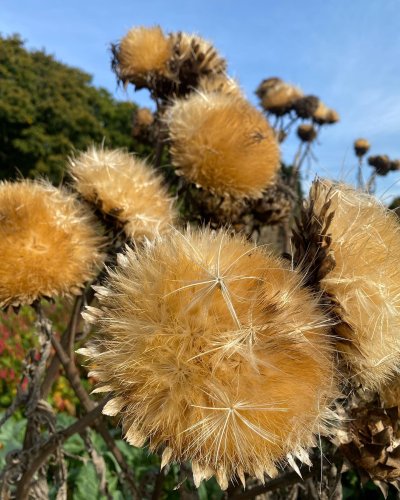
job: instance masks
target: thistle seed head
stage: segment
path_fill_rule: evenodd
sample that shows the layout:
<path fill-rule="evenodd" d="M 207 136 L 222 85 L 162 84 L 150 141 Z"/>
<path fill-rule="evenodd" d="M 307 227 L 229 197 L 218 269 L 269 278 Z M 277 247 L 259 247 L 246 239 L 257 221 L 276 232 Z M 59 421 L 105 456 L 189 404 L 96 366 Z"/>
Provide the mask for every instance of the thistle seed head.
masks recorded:
<path fill-rule="evenodd" d="M 105 215 L 112 216 L 118 224 L 122 226 L 127 236 L 132 239 L 141 240 L 145 237 L 151 239 L 158 234 L 169 230 L 176 216 L 172 201 L 162 183 L 162 179 L 145 162 L 122 150 L 110 150 L 94 146 L 70 159 L 69 164 L 69 171 L 77 191 L 88 201 L 95 204 Z"/>
<path fill-rule="evenodd" d="M 77 294 L 87 281 L 95 276 L 102 264 L 103 258 L 101 251 L 104 241 L 99 232 L 99 227 L 90 211 L 78 201 L 76 197 L 64 189 L 55 188 L 50 183 L 24 180 L 20 182 L 0 182 L 0 307 L 15 306 L 22 304 L 29 304 L 42 297 L 53 297 L 59 295 Z"/>
<path fill-rule="evenodd" d="M 220 195 L 228 194 L 240 198 L 256 198 L 261 196 L 264 189 L 273 184 L 280 166 L 279 148 L 273 130 L 261 113 L 244 99 L 220 93 L 194 93 L 184 100 L 176 100 L 168 112 L 166 119 L 171 140 L 171 150 L 172 162 L 179 173 L 195 184 Z"/>
<path fill-rule="evenodd" d="M 327 408 L 335 394 L 330 338 L 327 334 L 327 321 L 320 311 L 315 298 L 301 286 L 302 277 L 278 258 L 238 237 L 229 237 L 227 232 L 203 231 L 172 233 L 134 252 L 130 249 L 120 259 L 120 266 L 111 272 L 106 287 L 98 290 L 100 310 L 89 310 L 86 318 L 99 324 L 101 335 L 81 353 L 89 356 L 93 374 L 100 382 L 99 390 L 112 390 L 115 396 L 105 407 L 104 413 L 121 417 L 126 439 L 137 447 L 147 442 L 150 450 L 164 449 L 162 464 L 191 460 L 196 484 L 214 474 L 223 489 L 230 478 L 247 473 L 263 479 L 265 474 L 274 476 L 277 465 L 295 457 L 307 461 L 306 448 L 315 444 L 315 434 L 326 431 Z"/>

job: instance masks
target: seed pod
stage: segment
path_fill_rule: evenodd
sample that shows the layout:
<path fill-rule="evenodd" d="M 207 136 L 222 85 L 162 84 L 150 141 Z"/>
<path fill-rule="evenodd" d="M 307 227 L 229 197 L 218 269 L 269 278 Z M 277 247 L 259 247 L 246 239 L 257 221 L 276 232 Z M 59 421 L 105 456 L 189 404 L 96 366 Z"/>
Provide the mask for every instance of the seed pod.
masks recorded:
<path fill-rule="evenodd" d="M 312 118 L 318 108 L 320 101 L 318 97 L 313 95 L 310 95 L 299 98 L 293 105 L 293 108 L 299 118 L 308 119 Z"/>

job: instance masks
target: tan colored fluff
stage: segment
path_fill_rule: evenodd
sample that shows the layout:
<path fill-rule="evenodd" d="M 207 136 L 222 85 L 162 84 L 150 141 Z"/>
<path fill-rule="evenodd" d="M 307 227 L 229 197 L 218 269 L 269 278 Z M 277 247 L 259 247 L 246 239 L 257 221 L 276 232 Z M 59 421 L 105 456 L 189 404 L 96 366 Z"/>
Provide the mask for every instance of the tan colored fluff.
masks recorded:
<path fill-rule="evenodd" d="M 343 184 L 334 184 L 328 181 L 318 180 L 311 192 L 311 200 L 318 193 L 315 210 L 318 213 L 325 201 L 331 200 L 330 212 L 335 213 L 329 229 L 332 239 L 331 247 L 336 265 L 321 282 L 321 286 L 338 304 L 337 312 L 343 322 L 338 328 L 338 333 L 343 339 L 339 347 L 352 372 L 354 380 L 359 381 L 367 388 L 378 388 L 395 374 L 399 372 L 400 356 L 400 230 L 397 218 L 373 197 L 355 190 Z"/>
<path fill-rule="evenodd" d="M 103 260 L 100 248 L 104 240 L 99 237 L 94 217 L 73 195 L 64 190 L 56 188 L 45 182 L 22 181 L 13 183 L 9 182 L 0 182 L 0 307 L 12 305 L 28 304 L 41 297 L 78 293 L 84 283 L 94 277 Z"/>
<path fill-rule="evenodd" d="M 257 96 L 260 98 L 262 107 L 267 111 L 279 114 L 283 114 L 291 109 L 292 105 L 300 98 L 304 95 L 302 91 L 293 85 L 289 84 L 278 78 L 270 78 L 263 81 L 259 86 L 256 91 Z"/>
<path fill-rule="evenodd" d="M 82 196 L 89 201 L 96 204 L 103 213 L 115 217 L 124 228 L 125 233 L 132 239 L 153 238 L 159 233 L 169 230 L 174 221 L 176 215 L 171 200 L 162 184 L 162 180 L 145 162 L 122 150 L 110 150 L 103 148 L 92 147 L 71 159 L 69 163 L 69 171 L 75 182 L 75 187 Z"/>
<path fill-rule="evenodd" d="M 136 27 L 131 29 L 122 39 L 117 50 L 118 68 L 118 73 L 121 79 L 125 80 L 129 80 L 139 85 L 146 83 L 151 76 L 157 74 L 163 74 L 167 73 L 167 64 L 172 55 L 172 45 L 170 37 L 166 36 L 158 25 L 153 27 Z"/>
<path fill-rule="evenodd" d="M 79 352 L 91 358 L 92 375 L 102 383 L 95 392 L 114 391 L 114 398 L 105 407 L 104 414 L 120 415 L 126 438 L 132 445 L 141 446 L 147 441 L 150 450 L 163 449 L 162 466 L 172 461 L 192 461 L 195 483 L 215 475 L 222 488 L 227 488 L 228 480 L 237 475 L 242 481 L 247 473 L 264 480 L 264 474 L 275 475 L 277 465 L 288 461 L 296 467 L 294 456 L 308 464 L 306 448 L 315 444 L 315 434 L 326 430 L 327 407 L 334 391 L 331 352 L 325 319 L 311 294 L 301 287 L 301 276 L 282 261 L 238 237 L 232 238 L 224 232 L 204 231 L 173 233 L 138 251 L 129 250 L 118 259 L 120 266 L 110 274 L 106 287 L 97 289 L 101 310 L 89 308 L 85 319 L 97 322 L 102 332 L 98 340 Z"/>
<path fill-rule="evenodd" d="M 225 94 L 239 97 L 243 97 L 243 93 L 238 84 L 235 80 L 229 77 L 224 74 L 218 74 L 213 76 L 204 76 L 200 78 L 197 88 L 200 92 L 204 93 L 217 92 Z"/>
<path fill-rule="evenodd" d="M 237 197 L 257 198 L 261 196 L 263 190 L 273 184 L 280 166 L 279 149 L 273 130 L 261 113 L 245 100 L 241 98 L 213 92 L 192 94 L 185 100 L 176 100 L 166 116 L 172 143 L 171 150 L 172 162 L 179 172 L 190 181 L 217 194 L 227 194 Z"/>

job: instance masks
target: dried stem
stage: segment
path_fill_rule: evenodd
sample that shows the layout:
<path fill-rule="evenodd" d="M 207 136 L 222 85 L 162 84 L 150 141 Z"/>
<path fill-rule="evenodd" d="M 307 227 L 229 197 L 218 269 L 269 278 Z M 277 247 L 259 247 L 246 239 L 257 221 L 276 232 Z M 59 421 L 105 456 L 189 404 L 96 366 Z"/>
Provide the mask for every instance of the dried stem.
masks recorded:
<path fill-rule="evenodd" d="M 56 452 L 58 447 L 67 439 L 74 434 L 82 432 L 86 427 L 93 424 L 100 416 L 103 408 L 110 398 L 111 397 L 107 397 L 90 412 L 75 422 L 75 423 L 63 430 L 52 434 L 46 442 L 37 446 L 37 450 L 30 450 L 37 452 L 33 459 L 28 466 L 18 484 L 16 493 L 16 497 L 19 500 L 28 500 L 31 481 L 37 470 L 45 464 L 50 456 Z"/>

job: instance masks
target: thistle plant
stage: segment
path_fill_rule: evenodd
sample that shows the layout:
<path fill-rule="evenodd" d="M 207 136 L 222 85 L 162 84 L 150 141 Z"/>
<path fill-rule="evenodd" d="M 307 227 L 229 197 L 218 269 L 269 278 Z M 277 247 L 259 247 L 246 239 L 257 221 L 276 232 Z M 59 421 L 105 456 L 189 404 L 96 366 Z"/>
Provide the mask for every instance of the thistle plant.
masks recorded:
<path fill-rule="evenodd" d="M 166 498 L 167 488 L 193 495 L 214 477 L 220 498 L 248 498 L 271 491 L 274 498 L 300 498 L 298 484 L 314 499 L 317 489 L 321 498 L 340 498 L 343 461 L 364 477 L 373 479 L 383 491 L 399 479 L 398 447 L 400 286 L 399 271 L 400 240 L 398 218 L 369 194 L 372 181 L 365 184 L 359 171 L 359 189 L 317 177 L 306 200 L 301 200 L 301 167 L 312 156 L 321 128 L 339 121 L 339 114 L 315 97 L 278 78 L 266 78 L 257 89 L 262 112 L 248 102 L 239 84 L 227 75 L 227 64 L 210 42 L 185 32 L 165 33 L 159 26 L 133 28 L 112 47 L 114 72 L 122 84 L 148 89 L 156 110 L 138 110 L 134 118 L 134 133 L 154 144 L 155 154 L 145 161 L 126 151 L 95 145 L 66 159 L 66 186 L 54 188 L 45 180 L 0 183 L 0 308 L 30 306 L 36 319 L 35 349 L 28 351 L 16 397 L 0 420 L 1 426 L 20 410 L 28 421 L 22 446 L 8 454 L 0 477 L 3 498 L 41 498 L 51 487 L 58 490 L 57 498 L 68 498 L 66 439 L 79 433 L 99 479 L 99 496 L 111 497 L 106 457 L 118 468 L 114 480 L 123 498 Z M 62 368 L 78 402 L 79 419 L 58 431 L 56 414 L 47 397 Z M 46 313 L 46 301 L 70 298 L 71 316 L 62 334 Z M 280 144 L 295 126 L 300 145 L 290 169 L 281 164 Z M 398 162 L 382 156 L 368 158 L 378 175 L 398 169 Z M 156 468 L 131 467 L 128 450 L 150 455 Z M 356 155 L 362 159 L 370 147 L 364 139 L 355 142 Z M 108 452 L 98 454 L 92 436 L 100 435 Z M 127 443 L 116 443 L 116 428 L 121 429 Z"/>

